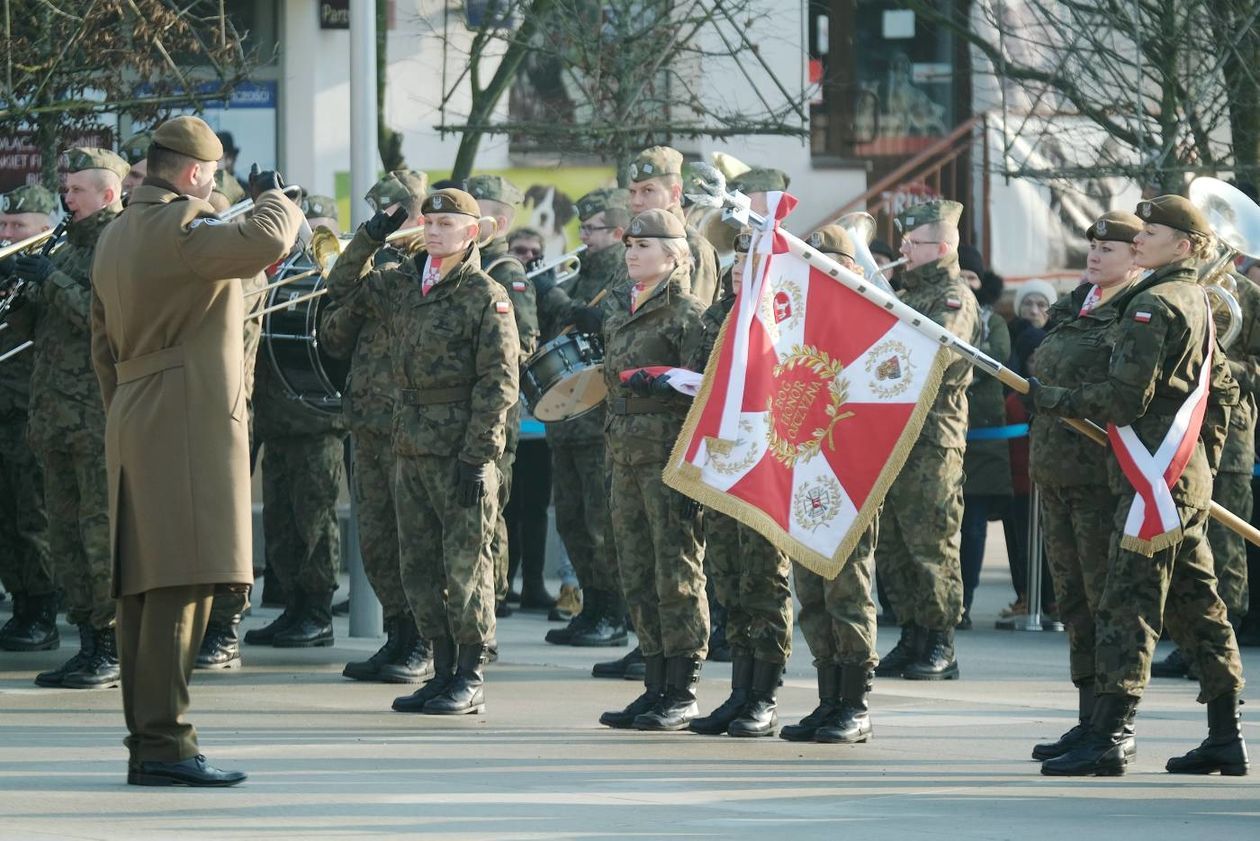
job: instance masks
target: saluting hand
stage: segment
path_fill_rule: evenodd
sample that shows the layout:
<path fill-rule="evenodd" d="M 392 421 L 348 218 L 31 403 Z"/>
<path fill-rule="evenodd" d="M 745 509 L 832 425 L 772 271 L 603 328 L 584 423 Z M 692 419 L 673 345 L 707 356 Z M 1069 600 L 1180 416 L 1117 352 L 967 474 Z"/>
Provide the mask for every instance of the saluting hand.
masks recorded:
<path fill-rule="evenodd" d="M 384 242 L 389 235 L 400 229 L 409 216 L 408 210 L 400 206 L 391 213 L 387 213 L 383 211 L 378 212 L 363 225 L 364 232 L 375 241 Z"/>
<path fill-rule="evenodd" d="M 272 170 L 260 171 L 258 164 L 254 163 L 251 168 L 248 178 L 248 184 L 251 198 L 257 200 L 261 193 L 270 189 L 281 189 L 285 188 L 285 182 L 279 172 Z"/>
<path fill-rule="evenodd" d="M 456 476 L 456 488 L 457 500 L 462 507 L 473 507 L 478 505 L 486 493 L 485 480 L 490 464 L 473 465 L 462 461 L 457 461 Z"/>

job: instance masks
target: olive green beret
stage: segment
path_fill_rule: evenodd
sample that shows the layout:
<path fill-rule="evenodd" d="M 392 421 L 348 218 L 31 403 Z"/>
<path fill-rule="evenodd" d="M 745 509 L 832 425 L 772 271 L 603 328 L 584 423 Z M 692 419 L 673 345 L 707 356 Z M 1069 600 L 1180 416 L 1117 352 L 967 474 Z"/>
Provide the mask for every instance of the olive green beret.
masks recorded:
<path fill-rule="evenodd" d="M 299 204 L 299 208 L 308 219 L 315 218 L 339 218 L 339 211 L 336 201 L 331 197 L 323 195 L 305 195 Z"/>
<path fill-rule="evenodd" d="M 790 182 L 789 176 L 781 170 L 770 168 L 754 168 L 738 176 L 730 182 L 730 189 L 739 191 L 746 195 L 757 192 L 781 191 L 786 190 Z"/>
<path fill-rule="evenodd" d="M 1105 213 L 1089 226 L 1085 234 L 1088 239 L 1132 243 L 1137 233 L 1141 231 L 1143 226 L 1142 220 L 1134 214 L 1125 211 L 1117 210 Z"/>
<path fill-rule="evenodd" d="M 502 176 L 496 175 L 483 174 L 473 176 L 467 180 L 467 192 L 477 199 L 494 201 L 513 206 L 520 204 L 523 198 L 521 191 L 511 182 Z"/>
<path fill-rule="evenodd" d="M 422 214 L 437 213 L 452 213 L 466 215 L 478 220 L 481 216 L 481 211 L 475 199 L 467 192 L 453 188 L 448 188 L 433 192 L 426 197 L 422 205 Z"/>
<path fill-rule="evenodd" d="M 107 149 L 88 147 L 74 147 L 65 152 L 68 172 L 75 173 L 91 169 L 101 169 L 113 172 L 120 178 L 125 177 L 130 170 L 130 164 L 117 154 Z"/>
<path fill-rule="evenodd" d="M 947 200 L 935 200 L 911 206 L 899 213 L 896 220 L 901 232 L 909 232 L 921 226 L 933 223 L 942 222 L 950 225 L 957 226 L 963 210 L 963 205 L 955 201 Z"/>
<path fill-rule="evenodd" d="M 1201 211 L 1187 199 L 1178 195 L 1161 195 L 1147 201 L 1138 202 L 1137 215 L 1144 223 L 1164 225 L 1188 233 L 1194 233 L 1210 237 L 1214 234 L 1206 218 Z"/>
<path fill-rule="evenodd" d="M 152 144 L 200 161 L 219 161 L 223 156 L 223 146 L 215 132 L 201 118 L 185 115 L 168 120 L 158 127 L 152 135 Z"/>
<path fill-rule="evenodd" d="M 378 212 L 395 204 L 416 199 L 423 199 L 428 192 L 428 178 L 425 173 L 407 169 L 391 171 L 380 179 L 365 195 L 365 200 Z"/>
<path fill-rule="evenodd" d="M 234 204 L 247 198 L 246 192 L 236 178 L 224 170 L 220 169 L 215 171 L 214 180 L 217 190 L 222 193 L 230 202 Z"/>
<path fill-rule="evenodd" d="M 125 140 L 119 147 L 119 154 L 132 164 L 138 163 L 145 158 L 152 141 L 152 133 L 148 131 L 144 131 L 134 134 Z"/>
<path fill-rule="evenodd" d="M 737 253 L 746 253 L 750 251 L 752 243 L 752 235 L 751 231 L 746 230 L 737 234 L 734 241 L 733 250 Z"/>
<path fill-rule="evenodd" d="M 602 212 L 612 209 L 628 209 L 629 196 L 627 190 L 616 188 L 599 188 L 588 193 L 577 200 L 576 204 L 579 220 L 584 221 Z"/>
<path fill-rule="evenodd" d="M 855 248 L 851 237 L 845 229 L 838 225 L 833 224 L 822 227 L 810 234 L 806 241 L 810 246 L 823 253 L 837 255 L 855 259 Z"/>
<path fill-rule="evenodd" d="M 57 196 L 53 193 L 40 185 L 24 185 L 4 194 L 0 201 L 0 212 L 11 214 L 33 213 L 52 214 L 57 210 L 58 203 Z"/>
<path fill-rule="evenodd" d="M 637 183 L 651 178 L 672 175 L 682 175 L 683 155 L 677 150 L 667 146 L 655 146 L 643 150 L 630 165 L 628 172 L 630 180 Z"/>
<path fill-rule="evenodd" d="M 663 209 L 651 209 L 638 214 L 630 223 L 622 239 L 637 238 L 685 239 L 686 235 L 684 224 L 675 214 Z"/>

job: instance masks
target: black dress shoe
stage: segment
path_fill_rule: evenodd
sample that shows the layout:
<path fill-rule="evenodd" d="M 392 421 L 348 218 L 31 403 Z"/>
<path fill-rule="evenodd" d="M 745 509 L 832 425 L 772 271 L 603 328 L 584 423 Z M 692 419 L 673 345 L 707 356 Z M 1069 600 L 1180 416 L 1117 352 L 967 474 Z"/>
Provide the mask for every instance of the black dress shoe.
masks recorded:
<path fill-rule="evenodd" d="M 128 770 L 127 782 L 131 785 L 150 786 L 228 787 L 236 785 L 246 780 L 247 775 L 240 771 L 224 771 L 209 765 L 202 754 L 178 762 L 142 761 Z"/>

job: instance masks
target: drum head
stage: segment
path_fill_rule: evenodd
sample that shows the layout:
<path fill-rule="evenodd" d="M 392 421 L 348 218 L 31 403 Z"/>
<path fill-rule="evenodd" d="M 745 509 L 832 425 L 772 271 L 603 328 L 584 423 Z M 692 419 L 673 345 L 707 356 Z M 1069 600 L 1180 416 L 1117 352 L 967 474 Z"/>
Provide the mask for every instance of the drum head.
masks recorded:
<path fill-rule="evenodd" d="M 305 300 L 301 298 L 324 288 L 323 278 L 316 275 L 272 290 L 267 296 L 267 307 L 293 302 L 288 306 L 264 316 L 263 339 L 268 351 L 268 356 L 281 382 L 293 398 L 314 409 L 335 414 L 341 412 L 341 394 L 346 384 L 349 362 L 332 358 L 326 354 L 316 338 L 321 313 L 328 304 L 327 295 Z M 295 262 L 276 274 L 270 282 L 307 270 L 309 261 Z"/>
<path fill-rule="evenodd" d="M 577 372 L 553 385 L 531 408 L 536 419 L 545 422 L 558 422 L 579 417 L 599 407 L 607 395 L 607 388 L 603 378 L 602 363 Z"/>

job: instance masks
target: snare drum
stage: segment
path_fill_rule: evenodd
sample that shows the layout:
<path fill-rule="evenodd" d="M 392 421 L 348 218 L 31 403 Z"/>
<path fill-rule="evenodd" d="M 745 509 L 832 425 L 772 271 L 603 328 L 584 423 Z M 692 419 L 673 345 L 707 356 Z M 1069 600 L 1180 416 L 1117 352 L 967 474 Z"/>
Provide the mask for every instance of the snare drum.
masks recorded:
<path fill-rule="evenodd" d="M 266 295 L 266 307 L 282 305 L 287 301 L 296 302 L 263 317 L 262 338 L 274 369 L 290 396 L 315 409 L 330 413 L 339 413 L 341 409 L 341 395 L 347 380 L 349 361 L 334 359 L 325 352 L 318 341 L 318 327 L 321 315 L 328 304 L 328 295 L 304 301 L 294 300 L 325 288 L 325 279 L 318 274 L 274 289 Z M 304 256 L 284 267 L 268 280 L 272 283 L 309 270 L 313 265 Z"/>
<path fill-rule="evenodd" d="M 597 408 L 603 401 L 607 393 L 602 371 L 604 354 L 601 338 L 592 334 L 568 333 L 557 337 L 541 346 L 523 365 L 521 380 L 522 393 L 535 418 L 546 423 L 558 422 L 578 417 Z"/>

